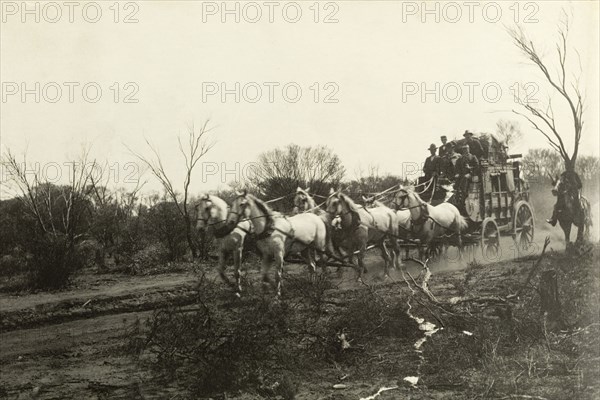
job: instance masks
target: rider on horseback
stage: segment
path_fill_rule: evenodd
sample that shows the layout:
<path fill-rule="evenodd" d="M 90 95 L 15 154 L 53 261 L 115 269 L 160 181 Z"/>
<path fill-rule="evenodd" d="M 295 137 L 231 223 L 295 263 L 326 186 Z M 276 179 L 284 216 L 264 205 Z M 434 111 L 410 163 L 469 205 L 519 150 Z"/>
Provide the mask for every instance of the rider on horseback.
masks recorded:
<path fill-rule="evenodd" d="M 555 185 L 552 190 L 552 194 L 557 197 L 557 201 L 553 209 L 553 213 L 551 218 L 546 220 L 550 225 L 555 226 L 561 213 L 563 212 L 565 205 L 565 193 L 571 193 L 575 199 L 579 200 L 581 196 L 582 183 L 580 178 L 576 172 L 567 170 L 563 172 L 558 180 L 553 184 Z M 578 208 L 577 213 L 581 212 L 581 206 L 579 201 L 576 202 Z"/>

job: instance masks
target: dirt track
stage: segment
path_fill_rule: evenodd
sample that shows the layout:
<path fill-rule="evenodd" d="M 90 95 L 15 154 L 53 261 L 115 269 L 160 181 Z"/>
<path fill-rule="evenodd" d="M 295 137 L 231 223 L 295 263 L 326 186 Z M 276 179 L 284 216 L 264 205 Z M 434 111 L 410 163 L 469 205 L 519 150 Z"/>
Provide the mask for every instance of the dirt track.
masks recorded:
<path fill-rule="evenodd" d="M 168 303 L 189 304 L 193 298 L 197 276 L 191 273 L 183 273 L 140 277 L 86 274 L 78 278 L 73 289 L 58 293 L 0 297 L 2 329 L 0 336 L 0 361 L 2 368 L 0 379 L 0 397 L 15 398 L 169 398 L 177 394 L 160 385 L 140 384 L 149 378 L 137 369 L 136 365 L 123 349 L 131 324 L 137 320 L 143 320 L 151 311 Z M 341 371 L 328 371 L 321 382 L 316 382 L 303 390 L 297 398 L 315 398 L 324 396 L 328 393 L 336 398 L 356 397 L 371 395 L 380 387 L 395 383 L 386 381 L 348 382 L 350 387 L 339 397 L 331 388 Z M 434 276 L 431 281 L 431 290 L 442 299 L 456 295 L 456 282 L 464 280 L 464 264 L 432 265 Z M 507 268 L 521 269 L 531 263 L 508 262 L 486 266 L 490 291 L 501 290 L 501 277 Z M 381 278 L 380 259 L 374 254 L 368 257 L 369 272 L 366 277 L 368 284 L 389 283 L 399 279 L 397 272 L 384 282 Z M 336 278 L 339 290 L 356 288 L 352 271 L 348 270 Z M 380 399 L 397 398 L 399 390 L 381 393 Z M 287 266 L 288 273 L 305 273 L 302 266 Z M 409 265 L 409 270 L 418 271 L 417 265 Z M 408 343 L 405 352 L 414 351 Z M 441 390 L 436 395 L 444 397 L 445 390 Z M 257 271 L 250 271 L 249 275 L 256 275 Z"/>

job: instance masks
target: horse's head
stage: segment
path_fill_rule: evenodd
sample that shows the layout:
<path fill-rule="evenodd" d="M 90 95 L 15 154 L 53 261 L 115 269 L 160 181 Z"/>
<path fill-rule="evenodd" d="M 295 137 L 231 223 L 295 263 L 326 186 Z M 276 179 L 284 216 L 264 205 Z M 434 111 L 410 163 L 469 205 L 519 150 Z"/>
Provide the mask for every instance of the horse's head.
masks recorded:
<path fill-rule="evenodd" d="M 294 201 L 294 205 L 298 210 L 300 212 L 308 210 L 310 207 L 310 200 L 311 198 L 309 194 L 309 188 L 303 189 L 299 187 L 298 187 L 296 191 L 296 194 L 293 201 Z"/>
<path fill-rule="evenodd" d="M 336 216 L 342 214 L 343 210 L 343 206 L 342 202 L 341 193 L 338 191 L 334 191 L 332 188 L 326 202 L 326 211 L 332 216 Z"/>
<path fill-rule="evenodd" d="M 334 229 L 338 230 L 342 229 L 342 220 L 340 215 L 337 215 L 331 220 L 331 224 Z"/>
<path fill-rule="evenodd" d="M 196 222 L 196 229 L 205 229 L 208 225 L 208 219 L 210 218 L 212 203 L 210 200 L 210 196 L 207 194 L 202 196 L 199 202 L 195 204 Z"/>
<path fill-rule="evenodd" d="M 396 193 L 393 198 L 393 204 L 394 206 L 397 210 L 404 209 L 408 208 L 409 200 L 409 193 L 407 189 L 401 188 Z"/>
<path fill-rule="evenodd" d="M 374 197 L 367 197 L 363 195 L 361 195 L 363 201 L 363 205 L 364 203 L 365 207 L 370 208 L 374 206 L 376 201 Z"/>
<path fill-rule="evenodd" d="M 199 202 L 195 205 L 196 215 L 196 229 L 206 229 L 210 226 L 218 223 L 226 221 L 227 213 L 227 205 L 223 200 L 218 197 L 206 194 L 201 196 Z"/>
<path fill-rule="evenodd" d="M 227 218 L 227 223 L 234 226 L 242 220 L 250 217 L 251 205 L 252 200 L 247 193 L 245 189 L 241 192 L 236 192 L 236 197 L 233 201 Z"/>

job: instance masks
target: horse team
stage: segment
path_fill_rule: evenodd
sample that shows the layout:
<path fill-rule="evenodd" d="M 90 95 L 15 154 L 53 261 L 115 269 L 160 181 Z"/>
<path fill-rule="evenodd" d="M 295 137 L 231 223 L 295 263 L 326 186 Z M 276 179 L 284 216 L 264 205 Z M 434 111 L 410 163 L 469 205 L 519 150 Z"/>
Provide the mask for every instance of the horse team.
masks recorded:
<path fill-rule="evenodd" d="M 245 238 L 250 234 L 254 235 L 256 246 L 262 258 L 262 270 L 263 282 L 267 285 L 272 283 L 269 272 L 274 263 L 276 269 L 274 287 L 277 296 L 281 295 L 281 283 L 285 256 L 293 254 L 300 254 L 308 266 L 312 276 L 319 265 L 324 271 L 330 260 L 342 261 L 349 260 L 355 268 L 358 282 L 362 279 L 362 273 L 366 271 L 364 259 L 368 246 L 379 248 L 385 263 L 385 276 L 389 276 L 390 269 L 401 266 L 400 241 L 417 239 L 421 244 L 427 245 L 440 236 L 450 233 L 459 235 L 467 229 L 467 222 L 456 207 L 448 203 L 432 206 L 424 201 L 412 190 L 401 187 L 391 192 L 393 209 L 378 201 L 368 207 L 356 204 L 349 196 L 339 191 L 332 190 L 324 203 L 324 209 L 317 205 L 307 189 L 297 188 L 294 199 L 294 215 L 285 215 L 271 209 L 267 203 L 244 191 L 237 194 L 231 205 L 214 195 L 203 195 L 196 206 L 197 220 L 197 229 L 208 230 L 218 239 L 219 272 L 224 281 L 233 288 L 236 296 L 241 295 L 241 257 Z M 235 283 L 230 282 L 225 273 L 227 258 L 233 253 L 235 272 Z"/>

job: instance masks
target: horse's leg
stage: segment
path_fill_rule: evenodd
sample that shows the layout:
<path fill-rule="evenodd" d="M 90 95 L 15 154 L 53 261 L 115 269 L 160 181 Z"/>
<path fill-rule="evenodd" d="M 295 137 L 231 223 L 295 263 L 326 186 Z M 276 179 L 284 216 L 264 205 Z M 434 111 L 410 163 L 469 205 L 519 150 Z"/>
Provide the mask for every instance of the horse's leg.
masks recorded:
<path fill-rule="evenodd" d="M 367 270 L 364 264 L 364 259 L 366 251 L 366 243 L 361 245 L 359 251 L 357 255 L 358 272 L 357 281 L 362 281 L 362 274 L 367 272 Z"/>
<path fill-rule="evenodd" d="M 458 247 L 459 259 L 462 259 L 463 252 L 464 248 L 463 247 L 462 234 L 459 232 L 457 233 L 458 237 Z M 466 258 L 470 258 L 469 256 Z"/>
<path fill-rule="evenodd" d="M 317 266 L 321 268 L 322 272 L 322 274 L 326 275 L 327 273 L 327 267 L 329 258 L 326 252 L 322 252 L 321 251 L 319 255 L 315 249 L 315 254 L 316 258 Z"/>
<path fill-rule="evenodd" d="M 563 230 L 565 238 L 565 250 L 568 251 L 570 246 L 570 238 L 571 226 L 571 222 L 569 221 L 570 222 L 559 221 L 560 225 Z"/>
<path fill-rule="evenodd" d="M 282 276 L 283 272 L 284 256 L 284 244 L 281 245 L 274 255 L 276 267 L 275 288 L 277 297 L 281 297 Z"/>
<path fill-rule="evenodd" d="M 242 290 L 241 283 L 241 264 L 243 248 L 243 244 L 241 244 L 234 250 L 234 264 L 235 274 L 236 296 L 239 297 Z"/>
<path fill-rule="evenodd" d="M 271 264 L 271 255 L 270 255 L 265 252 L 263 252 L 262 264 L 261 273 L 262 275 L 263 291 L 267 291 L 269 286 L 271 285 L 271 281 L 268 274 Z"/>
<path fill-rule="evenodd" d="M 382 256 L 384 259 L 384 276 L 388 277 L 389 275 L 389 268 L 391 260 L 390 254 L 384 239 L 383 241 L 382 239 L 381 245 L 379 246 L 381 251 Z"/>
<path fill-rule="evenodd" d="M 392 255 L 393 259 L 392 263 L 392 267 L 396 270 L 400 268 L 401 263 L 400 258 L 401 260 L 399 243 L 397 238 L 392 238 L 391 241 L 392 246 L 391 247 Z"/>
<path fill-rule="evenodd" d="M 577 234 L 576 243 L 579 244 L 583 242 L 585 230 L 586 230 L 586 224 L 585 211 L 581 209 L 576 220 L 577 221 L 573 223 L 577 226 L 578 230 Z"/>
<path fill-rule="evenodd" d="M 233 288 L 233 284 L 232 283 L 228 278 L 226 274 L 226 270 L 227 254 L 226 250 L 222 247 L 219 250 L 219 274 L 221 278 L 228 286 Z"/>
<path fill-rule="evenodd" d="M 314 280 L 316 272 L 316 267 L 313 255 L 313 251 L 314 250 L 309 247 L 308 247 L 304 249 L 301 253 L 308 267 L 309 276 L 309 280 Z"/>

